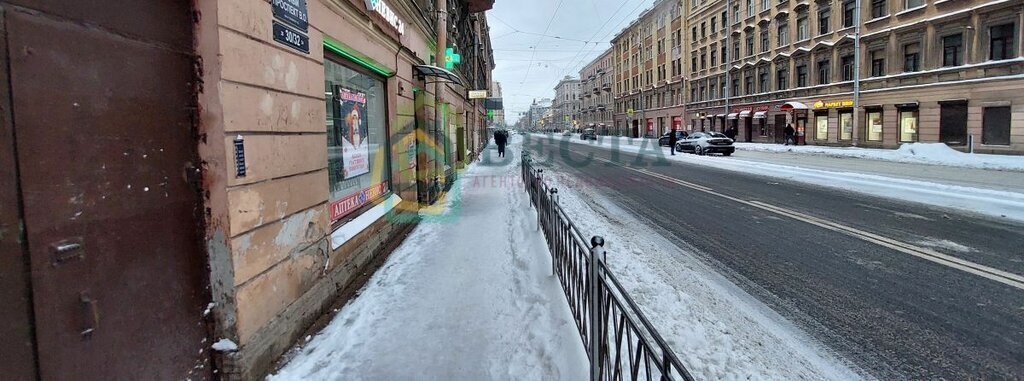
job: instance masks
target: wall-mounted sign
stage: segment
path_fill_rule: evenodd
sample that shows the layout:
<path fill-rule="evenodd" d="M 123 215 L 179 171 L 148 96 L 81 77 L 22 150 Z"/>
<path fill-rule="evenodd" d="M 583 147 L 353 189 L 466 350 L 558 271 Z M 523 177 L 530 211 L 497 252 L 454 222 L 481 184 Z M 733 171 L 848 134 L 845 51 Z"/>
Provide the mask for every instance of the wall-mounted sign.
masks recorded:
<path fill-rule="evenodd" d="M 242 136 L 238 135 L 233 141 L 234 147 L 235 160 L 236 168 L 236 177 L 240 178 L 246 176 L 245 150 L 244 149 L 244 140 Z"/>
<path fill-rule="evenodd" d="M 300 32 L 284 25 L 274 20 L 273 25 L 273 36 L 274 40 L 304 53 L 309 53 L 309 38 Z"/>
<path fill-rule="evenodd" d="M 271 0 L 273 16 L 277 19 L 304 32 L 308 31 L 308 12 L 306 0 Z"/>
<path fill-rule="evenodd" d="M 812 107 L 815 109 L 823 109 L 840 108 L 853 107 L 853 100 L 841 100 L 821 101 L 819 100 L 814 103 Z"/>
<path fill-rule="evenodd" d="M 386 183 L 382 182 L 368 187 L 360 191 L 349 196 L 331 203 L 330 208 L 330 217 L 332 221 L 337 220 L 352 212 L 371 201 L 384 194 L 387 190 Z"/>
<path fill-rule="evenodd" d="M 368 10 L 372 10 L 378 14 L 392 27 L 401 35 L 404 35 L 405 24 L 391 8 L 387 4 L 384 0 L 365 0 L 365 3 Z"/>
<path fill-rule="evenodd" d="M 487 94 L 488 95 L 486 90 L 470 90 L 468 93 L 469 99 L 482 99 L 487 98 Z"/>

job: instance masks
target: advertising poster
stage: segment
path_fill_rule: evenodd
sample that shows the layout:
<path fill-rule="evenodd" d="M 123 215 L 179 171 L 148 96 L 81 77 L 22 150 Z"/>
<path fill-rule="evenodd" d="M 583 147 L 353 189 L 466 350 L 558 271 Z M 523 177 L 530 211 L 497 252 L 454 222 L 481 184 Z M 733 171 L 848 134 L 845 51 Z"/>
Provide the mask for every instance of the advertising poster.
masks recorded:
<path fill-rule="evenodd" d="M 342 125 L 335 136 L 341 140 L 343 157 L 344 179 L 349 179 L 369 172 L 368 126 L 366 118 L 366 94 L 362 92 L 336 85 L 337 100 L 340 104 Z"/>

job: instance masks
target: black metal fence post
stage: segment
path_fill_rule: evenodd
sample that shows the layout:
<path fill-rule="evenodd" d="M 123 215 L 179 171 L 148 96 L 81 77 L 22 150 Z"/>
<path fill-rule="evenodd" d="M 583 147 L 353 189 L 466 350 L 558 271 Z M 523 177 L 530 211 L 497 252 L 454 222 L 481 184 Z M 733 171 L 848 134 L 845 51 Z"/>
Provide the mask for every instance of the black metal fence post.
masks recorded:
<path fill-rule="evenodd" d="M 601 334 L 600 329 L 600 300 L 598 290 L 600 261 L 604 254 L 604 239 L 599 236 L 592 236 L 591 241 L 590 260 L 588 272 L 590 281 L 589 283 L 590 307 L 589 311 L 590 317 L 590 352 L 591 368 L 590 373 L 591 377 L 591 381 L 597 381 L 601 380 L 600 368 L 601 360 L 600 346 L 603 341 L 599 337 Z"/>

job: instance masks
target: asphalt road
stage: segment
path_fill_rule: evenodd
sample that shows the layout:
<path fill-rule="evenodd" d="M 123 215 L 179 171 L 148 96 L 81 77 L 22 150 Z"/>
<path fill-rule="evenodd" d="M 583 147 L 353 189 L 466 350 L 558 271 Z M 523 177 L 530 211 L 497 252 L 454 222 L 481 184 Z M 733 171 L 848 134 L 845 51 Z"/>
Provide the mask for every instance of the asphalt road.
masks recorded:
<path fill-rule="evenodd" d="M 525 145 L 542 165 L 591 183 L 604 195 L 648 224 L 637 228 L 654 230 L 671 240 L 685 241 L 699 250 L 699 255 L 732 281 L 872 375 L 881 379 L 1024 379 L 1024 281 L 1024 224 L 771 178 L 672 161 L 578 144 L 537 144 L 536 140 Z"/>

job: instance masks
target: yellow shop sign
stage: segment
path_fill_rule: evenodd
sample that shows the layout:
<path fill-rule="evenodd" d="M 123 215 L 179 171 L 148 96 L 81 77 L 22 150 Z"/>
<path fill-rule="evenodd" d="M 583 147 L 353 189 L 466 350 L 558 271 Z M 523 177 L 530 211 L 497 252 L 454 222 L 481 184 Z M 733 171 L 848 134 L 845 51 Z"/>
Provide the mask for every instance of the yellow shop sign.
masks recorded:
<path fill-rule="evenodd" d="M 821 109 L 842 108 L 853 107 L 853 100 L 842 100 L 820 101 L 820 100 L 813 103 L 813 109 Z"/>

